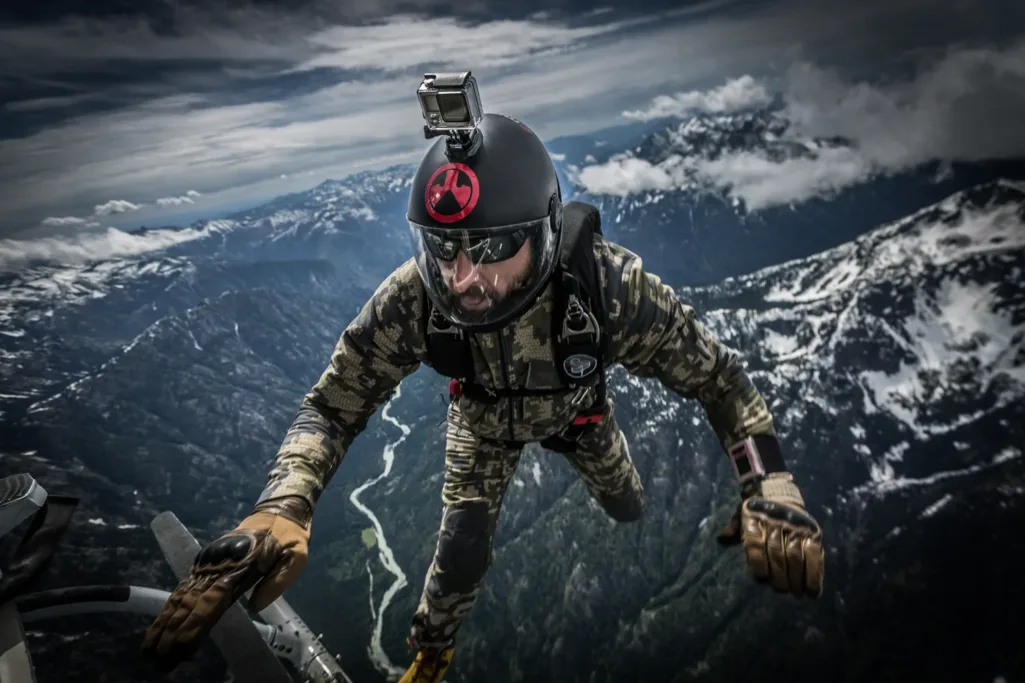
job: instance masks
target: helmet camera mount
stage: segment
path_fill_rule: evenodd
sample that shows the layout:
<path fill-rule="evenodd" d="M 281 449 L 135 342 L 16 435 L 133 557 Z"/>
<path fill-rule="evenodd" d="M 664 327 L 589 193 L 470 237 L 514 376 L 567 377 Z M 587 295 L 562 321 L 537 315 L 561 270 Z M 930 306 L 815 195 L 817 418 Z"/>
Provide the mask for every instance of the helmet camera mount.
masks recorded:
<path fill-rule="evenodd" d="M 478 127 L 483 115 L 483 110 L 476 81 L 471 72 L 426 73 L 417 91 L 424 121 L 424 137 L 428 139 L 441 135 L 447 135 L 447 150 L 449 158 L 466 158 L 472 156 L 480 146 L 481 133 Z"/>

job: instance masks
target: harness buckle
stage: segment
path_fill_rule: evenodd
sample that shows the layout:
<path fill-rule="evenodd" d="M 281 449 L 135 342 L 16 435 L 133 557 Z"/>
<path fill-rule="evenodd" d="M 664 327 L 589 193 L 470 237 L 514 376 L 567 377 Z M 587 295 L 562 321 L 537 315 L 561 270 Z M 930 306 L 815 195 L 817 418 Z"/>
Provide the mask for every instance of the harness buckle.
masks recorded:
<path fill-rule="evenodd" d="M 459 339 L 463 338 L 464 333 L 462 329 L 454 325 L 443 316 L 440 313 L 436 308 L 432 308 L 427 327 L 428 334 L 447 334 Z"/>
<path fill-rule="evenodd" d="M 562 339 L 567 342 L 573 337 L 586 336 L 590 342 L 597 343 L 600 338 L 600 332 L 597 320 L 591 311 L 583 305 L 579 298 L 574 294 L 569 294 L 566 310 L 562 325 Z"/>

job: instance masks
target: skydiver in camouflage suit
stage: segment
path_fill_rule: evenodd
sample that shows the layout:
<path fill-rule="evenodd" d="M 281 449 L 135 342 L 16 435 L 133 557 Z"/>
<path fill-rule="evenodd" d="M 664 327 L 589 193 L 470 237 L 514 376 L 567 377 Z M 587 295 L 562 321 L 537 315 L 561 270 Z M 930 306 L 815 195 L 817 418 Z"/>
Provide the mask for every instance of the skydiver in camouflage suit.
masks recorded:
<path fill-rule="evenodd" d="M 408 641 L 417 654 L 401 683 L 437 683 L 453 658 L 455 634 L 475 603 L 492 555 L 492 543 L 502 503 L 525 443 L 538 442 L 562 452 L 582 478 L 590 494 L 611 518 L 627 524 L 643 515 L 644 491 L 609 395 L 602 399 L 595 385 L 570 387 L 558 370 L 551 321 L 559 300 L 554 291 L 564 207 L 555 170 L 542 143 L 526 126 L 510 118 L 487 113 L 479 125 L 483 150 L 454 164 L 438 140 L 421 163 L 410 194 L 408 218 L 415 256 L 391 273 L 341 335 L 323 375 L 303 401 L 252 514 L 236 529 L 209 545 L 147 633 L 144 648 L 168 667 L 191 653 L 231 602 L 255 585 L 248 608 L 258 612 L 283 593 L 305 566 L 313 508 L 354 439 L 402 380 L 423 364 L 431 364 L 425 323 L 429 305 L 452 325 L 469 333 L 474 384 L 485 393 L 456 390 L 449 405 L 441 530 Z M 619 364 L 635 376 L 655 378 L 678 395 L 700 401 L 740 480 L 741 503 L 719 540 L 743 545 L 753 576 L 782 592 L 817 597 L 822 593 L 823 559 L 820 528 L 805 510 L 802 495 L 784 466 L 767 406 L 745 372 L 737 353 L 715 339 L 687 306 L 657 276 L 644 271 L 638 256 L 596 234 L 592 244 L 605 320 L 604 365 Z M 575 418 L 589 408 L 594 419 L 581 427 Z"/>

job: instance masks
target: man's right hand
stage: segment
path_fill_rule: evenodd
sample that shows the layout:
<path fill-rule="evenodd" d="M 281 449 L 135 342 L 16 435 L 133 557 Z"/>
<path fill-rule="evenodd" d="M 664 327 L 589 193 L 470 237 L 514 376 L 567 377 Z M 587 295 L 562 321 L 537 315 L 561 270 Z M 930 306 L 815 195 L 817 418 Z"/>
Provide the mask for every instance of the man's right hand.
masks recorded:
<path fill-rule="evenodd" d="M 300 497 L 291 496 L 261 503 L 238 527 L 205 546 L 197 555 L 190 573 L 172 592 L 159 615 L 146 632 L 141 650 L 163 671 L 173 670 L 180 662 L 192 656 L 227 609 L 247 591 L 254 589 L 247 605 L 252 612 L 259 612 L 276 600 L 298 576 L 306 564 L 312 511 L 308 503 Z"/>

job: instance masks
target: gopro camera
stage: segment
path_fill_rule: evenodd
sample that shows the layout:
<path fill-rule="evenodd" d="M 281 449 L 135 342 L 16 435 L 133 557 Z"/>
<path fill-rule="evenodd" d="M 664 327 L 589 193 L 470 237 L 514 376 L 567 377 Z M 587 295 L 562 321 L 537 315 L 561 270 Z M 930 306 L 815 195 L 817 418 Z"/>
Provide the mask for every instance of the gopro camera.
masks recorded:
<path fill-rule="evenodd" d="M 450 139 L 450 146 L 454 145 L 460 148 L 468 147 L 477 135 L 477 127 L 483 115 L 483 110 L 476 81 L 471 72 L 425 74 L 417 92 L 425 123 L 424 130 L 425 138 L 430 138 L 440 135 L 448 135 Z"/>

